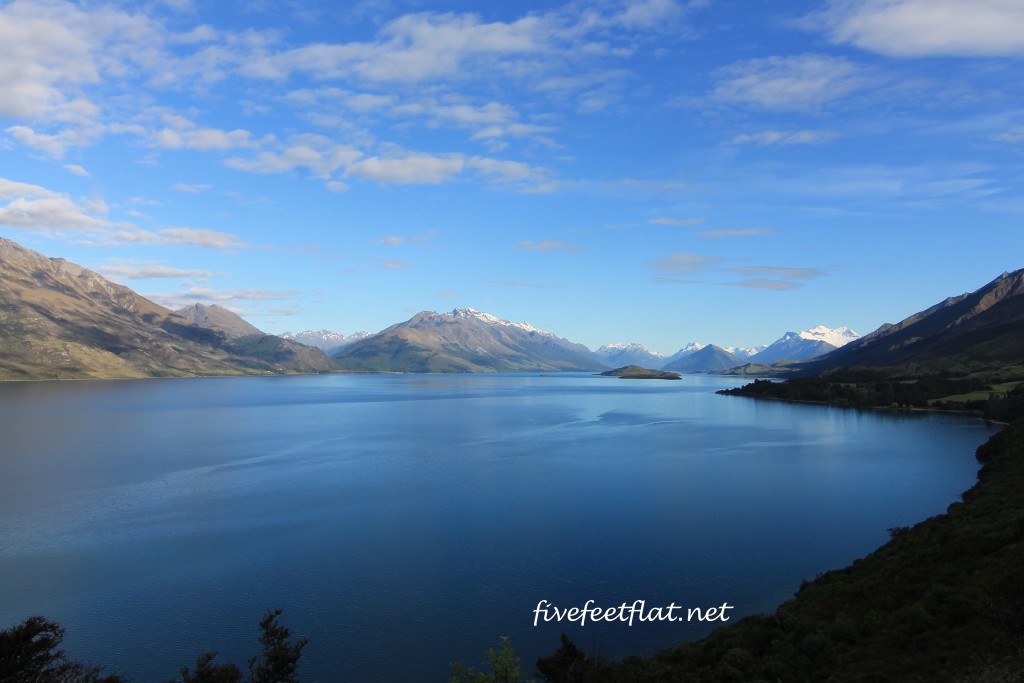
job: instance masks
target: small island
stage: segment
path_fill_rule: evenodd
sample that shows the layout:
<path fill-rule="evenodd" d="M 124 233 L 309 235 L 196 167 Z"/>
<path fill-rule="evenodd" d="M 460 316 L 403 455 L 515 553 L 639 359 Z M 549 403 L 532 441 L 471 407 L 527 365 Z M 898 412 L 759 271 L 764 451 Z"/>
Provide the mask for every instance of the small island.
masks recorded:
<path fill-rule="evenodd" d="M 676 372 L 650 369 L 635 365 L 630 365 L 599 373 L 599 376 L 614 376 L 626 379 L 654 379 L 677 380 L 681 379 L 681 375 Z"/>

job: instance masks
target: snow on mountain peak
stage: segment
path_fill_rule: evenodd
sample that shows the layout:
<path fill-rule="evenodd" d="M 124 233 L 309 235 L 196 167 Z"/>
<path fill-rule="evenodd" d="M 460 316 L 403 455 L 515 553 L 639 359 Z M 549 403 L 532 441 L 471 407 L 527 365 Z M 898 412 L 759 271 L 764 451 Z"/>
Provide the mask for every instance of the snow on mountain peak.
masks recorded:
<path fill-rule="evenodd" d="M 499 318 L 497 316 L 471 308 L 455 308 L 450 312 L 442 315 L 456 319 L 475 319 L 488 324 L 514 328 L 529 333 L 535 333 L 550 336 L 554 336 L 552 333 L 539 329 L 528 323 L 524 322 L 513 322 Z"/>
<path fill-rule="evenodd" d="M 829 344 L 835 347 L 841 347 L 848 343 L 860 338 L 860 335 L 848 327 L 841 327 L 833 329 L 820 325 L 808 330 L 803 331 L 797 334 L 800 338 L 812 341 L 821 341 Z"/>
<path fill-rule="evenodd" d="M 647 354 L 659 358 L 664 356 L 664 354 L 650 351 L 645 345 L 638 343 L 612 343 L 603 346 L 598 349 L 596 353 L 609 355 L 613 353 L 627 352 Z"/>

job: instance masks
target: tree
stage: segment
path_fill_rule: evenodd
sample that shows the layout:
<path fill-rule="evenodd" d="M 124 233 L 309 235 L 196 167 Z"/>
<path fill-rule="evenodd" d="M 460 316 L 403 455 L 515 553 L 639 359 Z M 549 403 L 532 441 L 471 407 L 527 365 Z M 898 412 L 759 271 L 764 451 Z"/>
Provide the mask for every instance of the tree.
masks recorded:
<path fill-rule="evenodd" d="M 526 678 L 521 669 L 521 660 L 515 655 L 509 636 L 502 636 L 500 650 L 488 649 L 487 654 L 488 663 L 492 671 L 490 674 L 478 672 L 460 662 L 450 664 L 450 683 L 533 683 L 530 679 Z"/>
<path fill-rule="evenodd" d="M 61 626 L 40 616 L 31 616 L 21 623 L 0 632 L 0 681 L 7 683 L 127 683 L 127 679 L 117 675 L 101 675 L 102 668 L 98 666 L 89 666 L 69 660 L 60 648 L 65 632 Z"/>
<path fill-rule="evenodd" d="M 218 655 L 214 652 L 199 655 L 196 661 L 194 674 L 190 672 L 188 667 L 183 667 L 180 671 L 183 683 L 241 683 L 243 674 L 237 666 L 229 663 L 221 664 L 213 664 L 212 660 Z M 172 681 L 168 683 L 176 683 Z"/>
<path fill-rule="evenodd" d="M 276 620 L 282 612 L 281 608 L 272 611 L 268 610 L 260 623 L 262 633 L 259 640 L 263 648 L 262 654 L 249 660 L 250 683 L 298 683 L 297 671 L 302 649 L 309 643 L 308 638 L 301 638 L 294 645 L 290 641 L 291 633 L 287 628 L 278 624 Z"/>

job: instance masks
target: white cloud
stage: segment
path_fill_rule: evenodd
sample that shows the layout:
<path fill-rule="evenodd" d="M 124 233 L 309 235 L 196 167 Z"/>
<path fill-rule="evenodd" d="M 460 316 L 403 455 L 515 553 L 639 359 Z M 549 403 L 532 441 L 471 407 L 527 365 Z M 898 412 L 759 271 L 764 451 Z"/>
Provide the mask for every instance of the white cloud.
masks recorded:
<path fill-rule="evenodd" d="M 306 169 L 319 178 L 328 178 L 334 172 L 343 166 L 348 166 L 361 157 L 363 153 L 351 145 L 339 144 L 323 136 L 308 134 L 292 136 L 287 144 L 280 146 L 278 151 L 264 151 L 251 158 L 232 157 L 225 162 L 229 168 L 263 174 L 284 173 L 299 169 Z M 345 190 L 345 187 L 336 186 L 331 191 Z"/>
<path fill-rule="evenodd" d="M 269 137 L 262 140 L 254 140 L 250 131 L 239 129 L 227 131 L 212 128 L 185 130 L 178 130 L 170 128 L 164 128 L 155 135 L 154 141 L 157 146 L 170 149 L 179 149 L 183 148 L 204 151 L 216 150 L 221 151 L 234 149 L 257 148 L 269 141 Z"/>
<path fill-rule="evenodd" d="M 93 143 L 97 136 L 97 128 L 67 128 L 56 134 L 48 134 L 38 133 L 30 127 L 18 125 L 9 127 L 5 131 L 20 143 L 54 158 L 62 158 L 68 146 L 85 146 Z"/>
<path fill-rule="evenodd" d="M 153 231 L 140 229 L 134 226 L 126 225 L 114 230 L 98 233 L 99 243 L 108 246 L 119 246 L 135 244 L 144 244 L 170 246 L 194 246 L 213 249 L 229 249 L 246 248 L 250 246 L 242 241 L 239 237 L 231 233 L 202 229 L 182 227 L 169 227 Z"/>
<path fill-rule="evenodd" d="M 15 199 L 4 206 L 0 206 L 0 225 L 23 230 L 96 230 L 110 226 L 109 221 L 89 214 L 80 206 L 67 197 L 55 195 L 36 199 L 21 198 Z"/>
<path fill-rule="evenodd" d="M 547 175 L 544 170 L 522 162 L 503 160 L 475 156 L 466 161 L 466 166 L 486 175 L 505 182 L 520 181 L 534 181 L 543 179 Z"/>
<path fill-rule="evenodd" d="M 204 287 L 193 287 L 182 291 L 170 293 L 145 293 L 145 297 L 172 310 L 176 310 L 195 303 L 217 304 L 239 313 L 242 309 L 230 306 L 234 302 L 287 300 L 299 297 L 301 293 L 294 291 L 281 291 L 258 289 L 217 290 Z"/>
<path fill-rule="evenodd" d="M 769 146 L 776 145 L 783 146 L 795 144 L 820 144 L 836 138 L 837 134 L 833 132 L 821 130 L 777 131 L 770 130 L 752 134 L 744 134 L 738 135 L 731 140 L 731 144 L 755 144 L 763 146 Z"/>
<path fill-rule="evenodd" d="M 102 216 L 107 206 L 100 200 L 94 200 L 84 206 L 64 195 L 39 186 L 0 178 L 0 199 L 11 199 L 6 205 L 0 205 L 0 225 L 16 229 L 32 231 L 97 231 L 108 227 L 112 224 Z"/>
<path fill-rule="evenodd" d="M 383 158 L 378 156 L 370 157 L 349 167 L 347 174 L 385 184 L 439 184 L 445 182 L 461 172 L 465 165 L 465 158 L 459 154 L 443 155 L 434 155 L 423 153 L 412 153 L 404 156 Z"/>
<path fill-rule="evenodd" d="M 132 197 L 128 200 L 130 203 L 151 206 L 159 206 L 163 203 L 149 198 L 139 197 Z"/>
<path fill-rule="evenodd" d="M 30 197 L 37 196 L 59 196 L 58 194 L 40 186 L 16 181 L 12 181 L 4 178 L 0 178 L 0 198 L 11 197 L 26 196 Z"/>
<path fill-rule="evenodd" d="M 852 44 L 864 49 L 890 56 L 903 57 L 944 56 L 1024 56 L 1024 5 L 1018 0 L 845 0 L 832 2 L 830 9 L 811 19 L 815 23 L 824 23 L 835 42 Z"/>
<path fill-rule="evenodd" d="M 367 112 L 392 106 L 395 101 L 395 97 L 388 95 L 381 95 L 365 93 L 361 93 L 352 95 L 346 98 L 345 102 L 350 109 L 359 112 Z"/>
<path fill-rule="evenodd" d="M 778 111 L 801 110 L 813 110 L 842 97 L 863 86 L 866 81 L 860 69 L 846 59 L 816 54 L 805 54 L 791 57 L 773 57 L 744 61 L 717 71 L 718 82 L 711 94 L 711 99 L 723 102 L 742 104 Z"/>
<path fill-rule="evenodd" d="M 629 3 L 625 10 L 619 15 L 618 19 L 623 25 L 633 28 L 654 28 L 680 16 L 684 10 L 675 0 L 635 0 Z"/>
<path fill-rule="evenodd" d="M 64 168 L 74 175 L 82 177 L 89 177 L 89 173 L 86 169 L 79 165 L 73 164 L 69 164 L 64 166 Z"/>
<path fill-rule="evenodd" d="M 397 236 L 387 236 L 377 240 L 378 243 L 396 246 L 400 245 L 404 242 L 404 238 Z"/>
<path fill-rule="evenodd" d="M 217 274 L 207 270 L 177 268 L 166 266 L 162 261 L 143 261 L 124 259 L 112 259 L 109 263 L 98 266 L 94 269 L 106 277 L 113 279 L 137 280 L 192 277 L 207 278 Z"/>

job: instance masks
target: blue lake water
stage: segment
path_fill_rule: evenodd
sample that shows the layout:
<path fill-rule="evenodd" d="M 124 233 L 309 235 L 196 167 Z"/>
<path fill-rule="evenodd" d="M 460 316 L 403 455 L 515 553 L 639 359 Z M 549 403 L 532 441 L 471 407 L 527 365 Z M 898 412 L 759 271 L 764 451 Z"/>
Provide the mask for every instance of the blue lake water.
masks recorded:
<path fill-rule="evenodd" d="M 773 609 L 807 578 L 847 563 L 885 542 L 889 527 L 906 526 L 943 511 L 976 480 L 975 448 L 995 430 L 979 420 L 953 415 L 895 415 L 717 396 L 714 390 L 739 383 L 734 379 L 691 375 L 678 383 L 560 375 L 403 375 L 20 383 L 0 383 L 0 629 L 40 613 L 67 627 L 66 648 L 73 657 L 123 672 L 137 682 L 166 681 L 206 650 L 242 665 L 257 652 L 258 620 L 267 608 L 282 607 L 284 625 L 311 639 L 299 670 L 303 681 L 444 681 L 451 660 L 476 666 L 508 634 L 530 673 L 536 657 L 554 652 L 561 632 L 612 657 L 647 653 L 708 633 L 705 623 L 534 623 L 534 608 L 541 599 L 560 607 L 645 602 L 647 606 L 733 606 L 730 620 Z"/>

